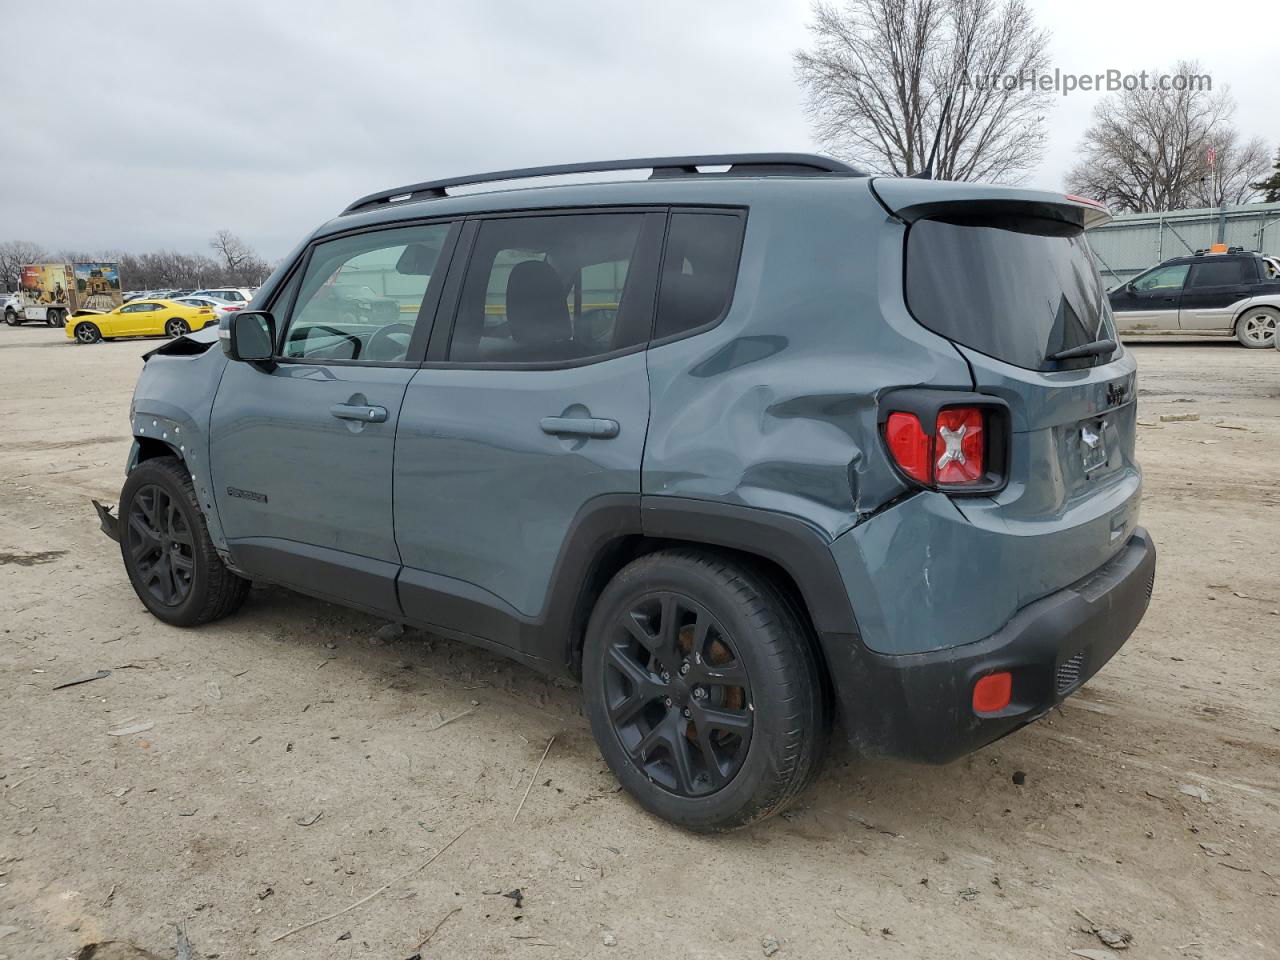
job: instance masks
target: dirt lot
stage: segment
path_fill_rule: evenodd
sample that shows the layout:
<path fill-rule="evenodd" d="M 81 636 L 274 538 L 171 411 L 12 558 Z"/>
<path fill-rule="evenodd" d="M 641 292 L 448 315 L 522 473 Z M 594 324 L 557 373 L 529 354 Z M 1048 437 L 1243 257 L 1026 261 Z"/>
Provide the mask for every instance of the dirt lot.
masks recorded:
<path fill-rule="evenodd" d="M 100 534 L 87 498 L 116 499 L 127 449 L 127 404 L 146 341 L 72 347 L 54 329 L 0 327 L 0 377 L 8 411 L 0 428 L 0 796 L 0 957 L 65 958 L 92 941 L 121 940 L 172 958 L 182 925 L 197 957 L 342 957 L 725 958 L 786 957 L 1069 957 L 1072 949 L 1106 950 L 1089 923 L 1132 933 L 1129 958 L 1280 957 L 1280 565 L 1280 354 L 1221 344 L 1140 345 L 1141 454 L 1147 473 L 1144 519 L 1162 551 L 1153 606 L 1138 632 L 1108 668 L 1052 717 L 945 769 L 858 761 L 838 749 L 819 783 L 793 812 L 738 834 L 703 840 L 649 818 L 620 793 L 591 741 L 575 689 L 558 686 L 494 656 L 422 634 L 380 639 L 382 622 L 276 589 L 256 590 L 241 615 L 199 631 L 168 628 L 146 614 L 128 586 L 115 545 Z M 272 938 L 382 891 L 365 904 L 278 942 Z M 53 684 L 102 669 L 109 678 L 54 691 Z M 1160 422 L 1160 415 L 1192 413 L 1198 422 Z M 412 872 L 465 830 L 433 863 Z"/>

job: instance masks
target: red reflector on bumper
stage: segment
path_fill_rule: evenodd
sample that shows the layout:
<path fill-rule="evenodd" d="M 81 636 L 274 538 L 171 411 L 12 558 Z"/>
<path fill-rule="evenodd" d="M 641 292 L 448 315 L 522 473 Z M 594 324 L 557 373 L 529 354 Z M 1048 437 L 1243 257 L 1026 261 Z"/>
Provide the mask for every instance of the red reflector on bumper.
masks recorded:
<path fill-rule="evenodd" d="M 988 713 L 997 712 L 1007 707 L 1011 701 L 1012 677 L 1010 672 L 1004 671 L 991 674 L 980 678 L 974 686 L 972 700 L 975 713 Z"/>

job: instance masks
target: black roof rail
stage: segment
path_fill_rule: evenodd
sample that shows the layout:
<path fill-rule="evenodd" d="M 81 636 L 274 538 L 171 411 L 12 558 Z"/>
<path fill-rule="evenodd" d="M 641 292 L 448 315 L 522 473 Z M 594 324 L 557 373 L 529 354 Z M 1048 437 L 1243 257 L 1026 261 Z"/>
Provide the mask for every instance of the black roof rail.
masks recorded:
<path fill-rule="evenodd" d="M 840 161 L 817 155 L 797 153 L 745 153 L 671 157 L 640 158 L 564 164 L 516 169 L 464 176 L 414 184 L 381 191 L 358 199 L 344 209 L 343 215 L 396 203 L 446 197 L 448 188 L 523 179 L 598 172 L 652 169 L 650 179 L 699 175 L 699 166 L 728 166 L 724 174 L 787 175 L 807 174 L 846 176 L 866 176 L 864 172 Z"/>

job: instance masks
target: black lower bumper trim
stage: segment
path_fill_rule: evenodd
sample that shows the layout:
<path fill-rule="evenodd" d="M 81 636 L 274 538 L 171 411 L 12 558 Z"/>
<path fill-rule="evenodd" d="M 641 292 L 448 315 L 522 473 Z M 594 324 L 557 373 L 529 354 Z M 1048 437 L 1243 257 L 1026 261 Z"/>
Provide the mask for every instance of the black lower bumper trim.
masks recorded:
<path fill-rule="evenodd" d="M 112 508 L 104 505 L 95 499 L 91 500 L 98 515 L 102 531 L 113 541 L 119 542 L 120 538 L 118 518 L 111 513 Z"/>
<path fill-rule="evenodd" d="M 941 764 L 980 748 L 1039 717 L 1093 676 L 1123 645 L 1146 613 L 1154 583 L 1156 551 L 1148 533 L 1139 527 L 1117 556 L 1085 579 L 1023 607 L 999 632 L 979 642 L 922 654 L 898 656 L 879 655 L 865 649 L 856 637 L 824 637 L 833 683 L 850 739 L 860 751 Z M 1013 677 L 1010 705 L 997 713 L 977 715 L 972 708 L 972 691 L 977 680 L 989 673 L 1008 670 Z"/>

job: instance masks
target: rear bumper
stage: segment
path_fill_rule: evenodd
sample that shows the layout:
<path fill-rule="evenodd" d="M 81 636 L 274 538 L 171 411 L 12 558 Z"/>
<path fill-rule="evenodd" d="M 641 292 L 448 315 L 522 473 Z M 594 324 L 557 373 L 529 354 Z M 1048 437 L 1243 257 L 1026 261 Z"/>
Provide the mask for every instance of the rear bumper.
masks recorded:
<path fill-rule="evenodd" d="M 845 657 L 828 657 L 834 686 L 851 741 L 863 752 L 943 764 L 981 747 L 1040 717 L 1091 678 L 1121 647 L 1145 615 L 1155 578 L 1156 549 L 1145 529 L 1137 528 L 1120 553 L 1105 565 L 1074 584 L 1021 608 L 1005 626 L 982 641 L 926 653 L 895 656 L 873 653 L 851 638 Z M 978 678 L 1005 669 L 1013 674 L 1013 696 L 1009 706 L 995 714 L 976 715 L 972 707 L 972 690 Z M 836 638 L 826 637 L 824 644 L 830 654 Z"/>

